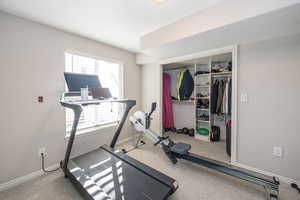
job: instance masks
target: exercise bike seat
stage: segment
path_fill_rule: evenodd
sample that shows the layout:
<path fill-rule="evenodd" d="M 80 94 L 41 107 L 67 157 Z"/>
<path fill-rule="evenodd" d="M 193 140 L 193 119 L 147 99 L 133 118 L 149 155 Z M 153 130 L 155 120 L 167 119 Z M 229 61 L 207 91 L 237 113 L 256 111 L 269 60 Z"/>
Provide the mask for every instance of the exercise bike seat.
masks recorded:
<path fill-rule="evenodd" d="M 191 148 L 191 145 L 189 144 L 179 142 L 177 143 L 176 143 L 170 148 L 171 152 L 176 153 L 182 155 L 184 155 L 188 153 Z"/>

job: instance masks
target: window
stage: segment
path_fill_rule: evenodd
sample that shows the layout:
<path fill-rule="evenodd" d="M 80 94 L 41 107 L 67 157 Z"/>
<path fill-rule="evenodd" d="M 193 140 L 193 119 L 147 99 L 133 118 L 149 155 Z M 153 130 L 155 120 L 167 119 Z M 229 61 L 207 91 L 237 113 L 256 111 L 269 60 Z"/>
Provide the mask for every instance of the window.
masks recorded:
<path fill-rule="evenodd" d="M 99 77 L 100 82 L 103 87 L 109 88 L 113 97 L 121 97 L 121 80 L 122 76 L 121 71 L 121 65 L 117 63 L 109 62 L 89 57 L 82 56 L 69 53 L 65 53 L 65 71 L 74 73 L 97 74 Z M 115 124 L 119 119 L 121 108 L 119 104 L 115 103 L 103 103 L 99 105 L 91 106 L 84 107 L 79 122 L 78 126 L 78 130 L 95 127 L 103 125 Z M 73 122 L 74 115 L 72 110 L 66 108 L 66 131 L 70 132 Z M 73 97 L 76 98 L 81 98 L 79 97 Z"/>

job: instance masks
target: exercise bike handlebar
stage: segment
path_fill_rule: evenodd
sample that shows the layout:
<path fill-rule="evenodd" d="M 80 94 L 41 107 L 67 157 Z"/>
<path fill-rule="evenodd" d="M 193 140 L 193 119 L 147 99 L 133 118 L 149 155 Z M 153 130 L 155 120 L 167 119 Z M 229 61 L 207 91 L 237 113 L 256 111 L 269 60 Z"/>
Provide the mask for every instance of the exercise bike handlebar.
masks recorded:
<path fill-rule="evenodd" d="M 151 110 L 149 114 L 146 113 L 146 120 L 145 118 L 146 122 L 145 121 L 146 125 L 145 123 L 146 126 L 146 130 L 147 129 L 150 127 L 151 117 L 151 116 L 156 109 L 157 104 L 155 103 L 157 102 L 153 102 L 151 106 Z"/>
<path fill-rule="evenodd" d="M 156 102 L 153 102 L 151 106 L 151 110 L 149 114 L 148 115 L 149 119 L 155 110 L 156 110 L 157 104 Z"/>

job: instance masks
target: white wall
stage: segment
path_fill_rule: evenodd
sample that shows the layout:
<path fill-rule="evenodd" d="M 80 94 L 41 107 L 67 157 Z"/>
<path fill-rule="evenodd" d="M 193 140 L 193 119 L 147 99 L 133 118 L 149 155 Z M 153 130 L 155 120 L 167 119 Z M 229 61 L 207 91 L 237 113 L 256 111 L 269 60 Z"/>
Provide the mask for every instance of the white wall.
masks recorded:
<path fill-rule="evenodd" d="M 135 54 L 55 29 L 42 25 L 28 21 L 0 12 L 0 82 L 1 88 L 0 97 L 1 101 L 0 108 L 1 112 L 0 119 L 0 184 L 35 171 L 40 170 L 40 159 L 37 152 L 38 147 L 46 147 L 47 158 L 46 160 L 48 165 L 52 165 L 57 163 L 63 158 L 66 146 L 65 133 L 65 113 L 59 102 L 60 95 L 64 90 L 64 81 L 63 77 L 64 65 L 64 51 L 68 50 L 80 52 L 91 55 L 117 60 L 124 62 L 124 91 L 125 97 L 137 100 L 139 106 L 140 101 L 140 69 L 135 63 Z M 79 137 L 76 141 L 74 152 L 78 154 L 97 147 L 107 142 L 111 137 L 112 129 L 107 129 L 90 136 Z M 131 129 L 127 124 L 123 133 L 122 138 L 128 136 Z M 44 95 L 45 101 L 43 104 L 37 103 L 37 96 Z M 134 110 L 140 108 L 137 105 Z"/>
<path fill-rule="evenodd" d="M 299 76 L 300 72 L 300 35 L 298 35 L 254 43 L 241 45 L 239 49 L 238 74 L 238 97 L 243 93 L 247 93 L 249 100 L 248 104 L 238 104 L 238 141 L 237 158 L 239 163 L 262 170 L 270 172 L 293 179 L 300 180 L 300 175 L 299 171 L 300 167 L 299 144 L 300 139 L 299 122 L 300 106 L 299 108 L 300 97 L 299 90 L 300 80 Z M 284 148 L 284 158 L 276 158 L 272 156 L 273 146 L 280 146 Z M 144 66 L 142 69 L 142 74 L 147 73 L 147 77 L 154 77 L 156 72 L 151 74 L 153 69 L 148 69 L 154 66 Z M 149 93 L 147 96 L 142 96 L 143 105 L 151 97 Z M 147 79 L 142 79 L 142 85 L 150 85 Z M 152 92 L 157 91 L 153 89 L 151 92 L 157 98 L 157 93 Z"/>
<path fill-rule="evenodd" d="M 295 179 L 300 180 L 300 161 L 299 150 L 300 132 L 299 128 L 300 118 L 299 119 L 300 109 L 299 105 L 300 99 L 299 87 L 300 85 L 300 35 L 284 38 L 282 38 L 256 43 L 241 46 L 239 52 L 238 79 L 238 94 L 244 93 L 248 93 L 248 104 L 243 104 L 239 103 L 238 108 L 238 160 L 240 163 Z M 272 157 L 273 146 L 280 146 L 284 148 L 284 156 L 283 159 Z"/>
<path fill-rule="evenodd" d="M 151 129 L 157 133 L 161 133 L 161 126 L 160 121 L 161 123 L 159 112 L 162 112 L 162 108 L 160 106 L 161 96 L 160 94 L 162 90 L 161 66 L 156 63 L 152 63 L 154 64 L 148 64 L 141 67 L 142 71 L 141 76 L 141 88 L 142 86 L 141 95 L 143 99 L 142 102 L 142 109 L 145 113 L 150 111 L 152 102 L 157 102 L 157 108 L 155 112 L 154 112 L 152 116 L 153 120 L 151 121 L 151 125 L 150 129 Z"/>

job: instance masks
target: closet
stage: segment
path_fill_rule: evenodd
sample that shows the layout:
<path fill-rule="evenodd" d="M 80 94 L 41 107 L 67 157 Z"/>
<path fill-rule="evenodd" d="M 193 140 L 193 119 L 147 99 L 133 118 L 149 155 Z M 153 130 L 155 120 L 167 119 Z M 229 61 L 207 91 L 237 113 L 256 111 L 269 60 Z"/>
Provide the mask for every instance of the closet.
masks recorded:
<path fill-rule="evenodd" d="M 177 134 L 185 135 L 190 139 L 197 140 L 217 145 L 219 143 L 222 147 L 223 155 L 229 157 L 224 160 L 230 160 L 231 148 L 231 130 L 233 101 L 232 94 L 233 89 L 232 84 L 232 52 L 216 55 L 208 56 L 190 60 L 167 64 L 163 65 L 163 76 L 164 80 L 163 95 L 163 107 L 165 108 L 163 114 L 163 121 L 172 122 L 167 125 L 163 125 L 165 132 L 171 132 L 170 136 Z M 183 72 L 190 74 L 193 80 L 186 81 L 183 77 Z M 187 91 L 188 97 L 181 95 L 182 91 Z M 211 144 L 208 148 L 214 148 Z M 189 77 L 185 73 L 185 77 Z"/>

